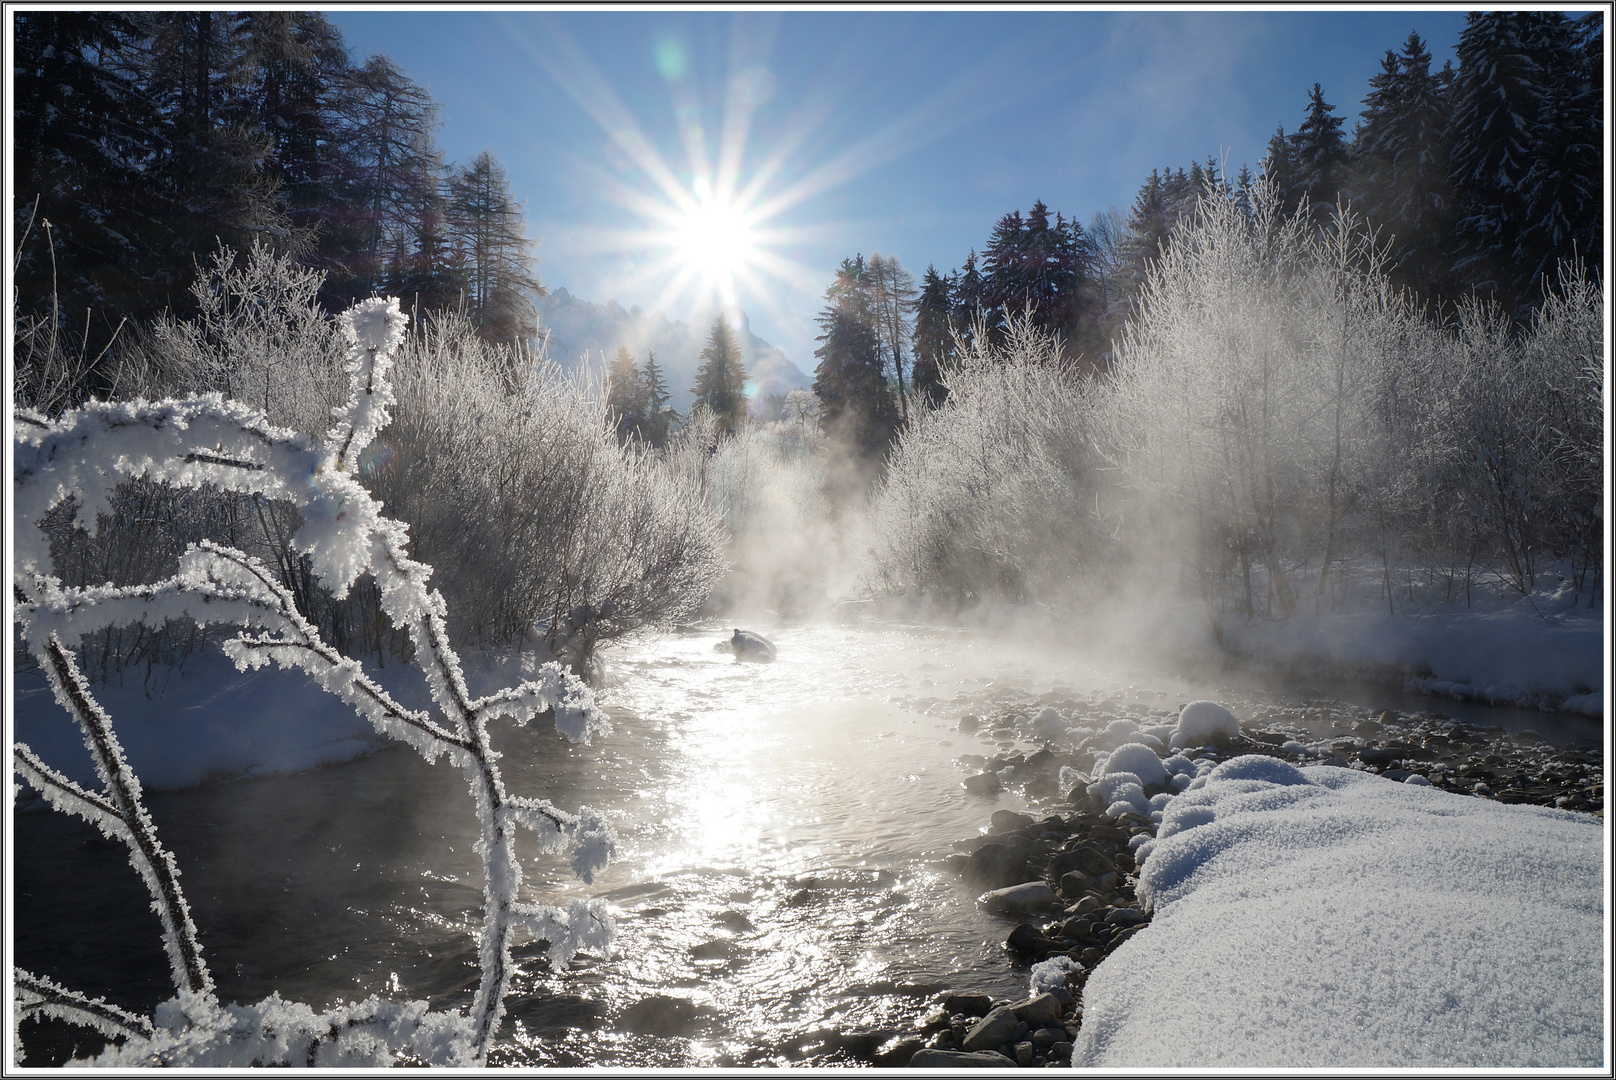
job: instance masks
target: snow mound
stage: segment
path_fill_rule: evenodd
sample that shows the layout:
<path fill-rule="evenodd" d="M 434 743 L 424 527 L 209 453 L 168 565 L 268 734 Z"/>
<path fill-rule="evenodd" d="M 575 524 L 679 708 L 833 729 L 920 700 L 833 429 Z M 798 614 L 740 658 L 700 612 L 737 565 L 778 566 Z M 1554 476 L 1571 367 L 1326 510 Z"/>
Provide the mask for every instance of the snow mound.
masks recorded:
<path fill-rule="evenodd" d="M 1142 785 L 1164 785 L 1167 781 L 1167 770 L 1162 761 L 1150 747 L 1138 742 L 1125 744 L 1112 751 L 1097 772 L 1099 776 L 1117 773 L 1132 773 Z"/>
<path fill-rule="evenodd" d="M 1065 734 L 1070 726 L 1066 718 L 1052 707 L 1044 707 L 1031 722 L 1031 728 L 1034 733 L 1046 737 L 1058 737 Z"/>
<path fill-rule="evenodd" d="M 1274 759 L 1244 756 L 1219 765 L 1168 806 L 1157 839 L 1142 846 L 1138 896 L 1154 914 L 1151 924 L 1098 966 L 1085 986 L 1085 1015 L 1072 1060 L 1079 1067 L 1150 1069 L 1185 1064 L 1219 1068 L 1596 1068 L 1602 1066 L 1606 1000 L 1603 972 L 1603 828 L 1599 819 L 1563 811 L 1496 803 L 1329 766 L 1296 767 Z"/>
<path fill-rule="evenodd" d="M 1194 701 L 1184 706 L 1170 740 L 1171 749 L 1202 745 L 1217 733 L 1233 736 L 1240 734 L 1239 722 L 1226 707 L 1212 701 Z"/>

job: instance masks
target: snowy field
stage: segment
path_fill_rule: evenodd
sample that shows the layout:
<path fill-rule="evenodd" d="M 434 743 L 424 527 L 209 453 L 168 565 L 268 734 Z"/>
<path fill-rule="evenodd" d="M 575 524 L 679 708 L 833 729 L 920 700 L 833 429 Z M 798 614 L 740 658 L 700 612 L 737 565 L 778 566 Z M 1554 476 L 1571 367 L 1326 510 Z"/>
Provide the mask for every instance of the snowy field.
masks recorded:
<path fill-rule="evenodd" d="M 1138 894 L 1154 920 L 1091 973 L 1086 989 L 1084 1022 L 1074 1049 L 1074 1064 L 1085 1067 L 1601 1068 L 1608 1062 L 1605 826 L 1600 818 L 1543 808 L 1504 805 L 1325 765 L 1301 769 L 1271 758 L 1242 756 L 1206 771 L 1162 810 L 1159 837 L 1143 845 Z"/>

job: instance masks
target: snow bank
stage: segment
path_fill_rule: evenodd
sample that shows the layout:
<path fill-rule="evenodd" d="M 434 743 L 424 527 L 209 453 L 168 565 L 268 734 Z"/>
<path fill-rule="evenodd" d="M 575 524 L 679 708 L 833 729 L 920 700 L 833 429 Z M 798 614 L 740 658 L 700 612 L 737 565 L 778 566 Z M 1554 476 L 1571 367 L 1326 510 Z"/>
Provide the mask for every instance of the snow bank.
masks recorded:
<path fill-rule="evenodd" d="M 1167 805 L 1158 838 L 1142 846 L 1139 897 L 1155 913 L 1152 923 L 1096 968 L 1085 987 L 1085 1020 L 1075 1045 L 1074 1065 L 1086 1067 L 1370 1067 L 1557 1068 L 1602 1066 L 1606 1007 L 1603 955 L 1603 822 L 1589 816 L 1465 797 L 1331 766 L 1298 768 L 1276 759 L 1242 756 L 1213 769 Z"/>
<path fill-rule="evenodd" d="M 124 684 L 96 684 L 94 693 L 108 711 L 131 766 L 147 789 L 178 789 L 210 781 L 292 772 L 358 757 L 388 742 L 349 706 L 301 672 L 267 668 L 243 674 L 225 657 L 210 650 L 189 657 L 182 669 L 160 680 L 162 693 L 147 696 L 138 670 L 127 671 Z M 71 779 L 95 789 L 101 788 L 78 726 L 54 700 L 42 676 L 19 671 L 14 688 L 14 736 Z M 385 671 L 391 685 L 414 673 L 414 668 L 400 664 Z M 394 695 L 408 705 L 425 705 L 405 692 Z"/>
<path fill-rule="evenodd" d="M 1328 674 L 1401 678 L 1409 690 L 1489 703 L 1564 709 L 1599 716 L 1603 689 L 1603 610 L 1568 606 L 1576 599 L 1556 592 L 1513 601 L 1493 599 L 1491 609 L 1480 608 L 1484 601 L 1477 589 L 1475 610 L 1458 606 L 1425 614 L 1389 614 L 1383 605 L 1314 615 L 1301 611 L 1287 623 L 1224 627 L 1223 642 L 1228 649 L 1260 663 L 1321 670 Z"/>

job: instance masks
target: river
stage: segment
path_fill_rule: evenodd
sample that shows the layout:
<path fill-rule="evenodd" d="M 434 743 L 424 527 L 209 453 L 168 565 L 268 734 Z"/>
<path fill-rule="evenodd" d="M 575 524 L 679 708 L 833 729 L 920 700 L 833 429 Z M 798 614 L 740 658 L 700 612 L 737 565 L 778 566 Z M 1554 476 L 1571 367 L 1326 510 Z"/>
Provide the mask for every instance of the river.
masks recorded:
<path fill-rule="evenodd" d="M 1320 720 L 1333 708 L 1420 708 L 1564 739 L 1582 731 L 1549 715 L 1460 705 L 1370 688 L 1309 686 L 1219 672 L 1191 674 L 1140 658 L 1096 661 L 996 633 L 868 621 L 760 627 L 780 648 L 775 664 L 742 664 L 712 648 L 729 630 L 714 623 L 611 647 L 599 699 L 615 730 L 590 746 L 571 747 L 552 730 L 495 728 L 509 791 L 607 810 L 620 836 L 617 860 L 586 886 L 553 859 L 519 847 L 532 899 L 602 896 L 612 903 L 619 936 L 611 958 L 581 958 L 568 972 L 550 971 L 522 946 L 505 1029 L 491 1064 L 622 1067 L 867 1063 L 884 1041 L 923 1014 L 943 989 L 1019 996 L 1028 980 L 1001 945 L 1012 922 L 977 910 L 973 890 L 938 865 L 957 840 L 979 833 L 993 810 L 1027 808 L 1011 790 L 986 799 L 964 792 L 961 754 L 983 752 L 983 743 L 956 730 L 961 715 L 1055 691 L 1074 713 L 1167 717 L 1194 697 L 1221 699 L 1243 717 L 1260 712 Z M 289 775 L 149 794 L 161 838 L 173 851 L 223 999 L 254 1002 L 274 991 L 320 1008 L 377 992 L 452 1007 L 470 1004 L 482 892 L 471 801 L 459 772 L 394 745 L 357 760 Z M 154 918 L 121 850 L 65 816 L 33 811 L 16 818 L 16 963 L 146 1012 L 169 994 Z M 96 1043 L 52 1023 L 24 1040 L 41 1064 Z"/>

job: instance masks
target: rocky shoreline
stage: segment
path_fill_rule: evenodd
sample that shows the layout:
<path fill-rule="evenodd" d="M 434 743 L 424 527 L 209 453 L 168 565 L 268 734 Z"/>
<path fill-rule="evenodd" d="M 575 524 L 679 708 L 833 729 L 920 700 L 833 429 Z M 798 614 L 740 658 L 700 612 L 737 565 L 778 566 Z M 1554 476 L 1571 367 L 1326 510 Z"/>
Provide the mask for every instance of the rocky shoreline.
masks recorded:
<path fill-rule="evenodd" d="M 994 1000 L 980 994 L 944 993 L 910 1036 L 888 1049 L 878 1064 L 933 1068 L 1070 1067 L 1071 1047 L 1082 1025 L 1082 989 L 1093 968 L 1150 922 L 1134 894 L 1138 874 L 1133 852 L 1154 835 L 1161 813 L 1118 812 L 1090 794 L 1089 773 L 1097 757 L 1127 740 L 1168 751 L 1166 733 L 1175 713 L 1157 708 L 1123 710 L 1116 701 L 1084 702 L 1059 688 L 1038 697 L 1004 694 L 959 718 L 957 730 L 995 746 L 992 756 L 962 754 L 966 791 L 990 798 L 1005 788 L 1019 789 L 1041 814 L 995 810 L 983 834 L 956 842 L 944 863 L 970 885 L 984 890 L 978 901 L 984 909 L 1017 920 L 1004 943 L 1015 964 L 1028 966 L 1033 993 L 1023 1001 Z M 1556 807 L 1603 816 L 1603 748 L 1589 739 L 1558 747 L 1535 734 L 1457 723 L 1437 712 L 1398 714 L 1324 700 L 1289 710 L 1272 710 L 1240 724 L 1238 734 L 1218 731 L 1197 747 L 1173 747 L 1200 771 L 1233 757 L 1257 753 L 1301 765 L 1330 764 L 1495 801 Z M 1143 796 L 1157 803 L 1187 782 L 1183 775 L 1143 787 Z"/>

